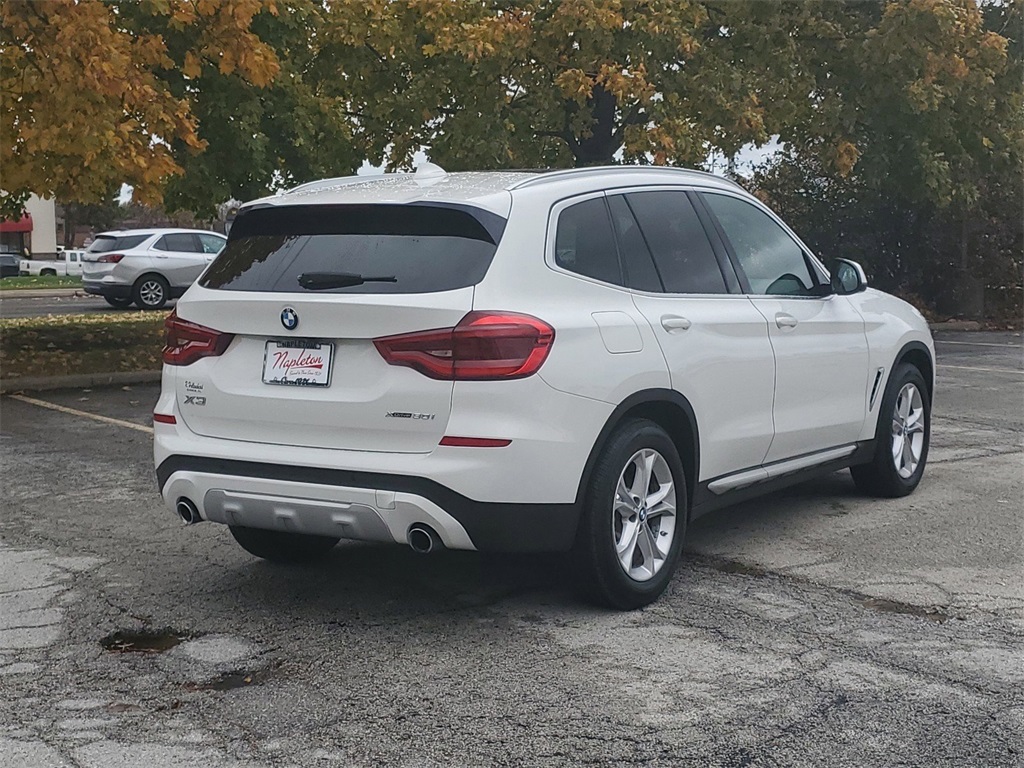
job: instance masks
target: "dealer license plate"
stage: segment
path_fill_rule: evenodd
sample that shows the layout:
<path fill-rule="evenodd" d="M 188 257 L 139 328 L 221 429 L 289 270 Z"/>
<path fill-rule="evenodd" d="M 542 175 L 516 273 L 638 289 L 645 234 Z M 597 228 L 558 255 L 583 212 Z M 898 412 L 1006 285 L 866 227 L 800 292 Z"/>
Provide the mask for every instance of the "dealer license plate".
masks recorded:
<path fill-rule="evenodd" d="M 263 382 L 270 384 L 329 387 L 333 352 L 333 343 L 303 340 L 286 340 L 266 342 L 263 370 Z"/>

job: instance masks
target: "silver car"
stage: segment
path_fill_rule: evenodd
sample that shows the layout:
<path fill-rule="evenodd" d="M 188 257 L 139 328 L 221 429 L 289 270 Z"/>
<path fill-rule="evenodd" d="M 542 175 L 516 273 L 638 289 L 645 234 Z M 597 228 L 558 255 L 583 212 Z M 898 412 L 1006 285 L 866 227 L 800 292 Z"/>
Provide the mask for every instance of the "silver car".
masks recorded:
<path fill-rule="evenodd" d="M 85 253 L 83 268 L 83 287 L 86 293 L 102 296 L 111 306 L 123 308 L 133 304 L 142 309 L 159 309 L 169 300 L 180 297 L 224 247 L 227 239 L 222 235 L 210 231 L 179 229 L 140 229 L 106 232 L 98 235 Z"/>

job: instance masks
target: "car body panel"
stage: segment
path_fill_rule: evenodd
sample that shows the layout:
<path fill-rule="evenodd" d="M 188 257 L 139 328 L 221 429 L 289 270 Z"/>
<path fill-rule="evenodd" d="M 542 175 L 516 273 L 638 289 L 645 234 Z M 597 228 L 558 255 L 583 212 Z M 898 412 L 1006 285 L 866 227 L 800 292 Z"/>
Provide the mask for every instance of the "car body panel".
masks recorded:
<path fill-rule="evenodd" d="M 866 417 L 864 397 L 869 360 L 863 319 L 845 297 L 793 298 L 774 296 L 749 296 L 751 302 L 765 318 L 775 356 L 776 366 L 773 414 L 775 434 L 764 462 L 772 462 L 857 441 Z M 780 325 L 785 317 L 796 325 Z"/>

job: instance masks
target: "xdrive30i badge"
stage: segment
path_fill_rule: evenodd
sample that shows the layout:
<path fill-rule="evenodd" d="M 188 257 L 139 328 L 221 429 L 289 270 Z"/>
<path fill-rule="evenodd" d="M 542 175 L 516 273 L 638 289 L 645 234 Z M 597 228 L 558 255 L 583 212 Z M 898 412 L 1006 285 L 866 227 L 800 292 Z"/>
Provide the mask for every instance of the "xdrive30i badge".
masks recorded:
<path fill-rule="evenodd" d="M 404 412 L 386 412 L 386 418 L 397 418 L 419 420 L 432 420 L 435 418 L 435 414 Z"/>

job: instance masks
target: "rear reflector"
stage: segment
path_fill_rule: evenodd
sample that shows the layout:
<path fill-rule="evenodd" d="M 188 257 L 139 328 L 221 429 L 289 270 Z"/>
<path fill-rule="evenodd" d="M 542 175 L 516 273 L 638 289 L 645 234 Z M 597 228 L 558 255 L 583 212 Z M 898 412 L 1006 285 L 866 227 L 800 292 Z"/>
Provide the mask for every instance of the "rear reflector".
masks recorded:
<path fill-rule="evenodd" d="M 176 424 L 176 416 L 168 414 L 154 413 L 153 416 L 153 421 L 157 423 L 172 424 Z"/>
<path fill-rule="evenodd" d="M 409 367 L 433 379 L 450 380 L 495 380 L 525 378 L 537 372 L 548 356 L 556 332 L 550 325 L 532 316 L 507 312 L 474 311 L 469 313 L 453 328 L 436 329 L 379 338 L 373 341 L 386 363 Z"/>
<path fill-rule="evenodd" d="M 124 254 L 112 253 L 108 253 L 100 256 L 96 261 L 100 263 L 118 263 L 124 258 Z"/>
<path fill-rule="evenodd" d="M 183 320 L 176 315 L 176 311 L 172 311 L 165 321 L 165 344 L 162 355 L 163 362 L 169 365 L 186 366 L 202 358 L 221 355 L 231 343 L 233 335 L 217 331 L 213 329 Z"/>
<path fill-rule="evenodd" d="M 462 447 L 505 447 L 511 443 L 511 439 L 500 439 L 484 438 L 466 437 L 444 436 L 440 442 L 441 446 Z"/>

